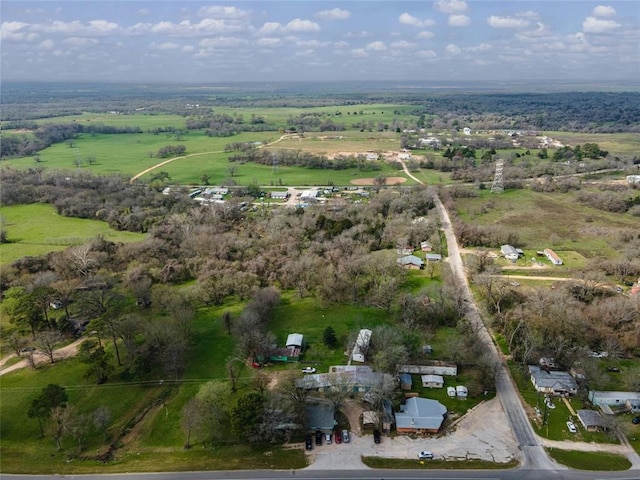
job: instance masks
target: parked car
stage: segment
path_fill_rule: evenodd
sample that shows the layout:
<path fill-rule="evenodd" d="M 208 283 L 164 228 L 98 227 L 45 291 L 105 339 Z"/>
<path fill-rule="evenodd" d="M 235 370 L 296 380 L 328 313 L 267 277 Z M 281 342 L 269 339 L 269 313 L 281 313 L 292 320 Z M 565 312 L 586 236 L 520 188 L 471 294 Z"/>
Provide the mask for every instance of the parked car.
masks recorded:
<path fill-rule="evenodd" d="M 337 430 L 337 428 L 334 432 L 334 440 L 336 444 L 338 444 L 342 443 L 342 438 L 340 430 Z"/>
<path fill-rule="evenodd" d="M 567 422 L 566 423 L 567 427 L 569 431 L 569 432 L 573 433 L 577 433 L 577 429 L 573 422 L 569 421 Z"/>
<path fill-rule="evenodd" d="M 316 373 L 316 368 L 312 367 L 305 367 L 301 369 L 302 373 L 307 374 L 311 374 Z"/>
<path fill-rule="evenodd" d="M 305 436 L 305 446 L 306 450 L 312 450 L 313 448 L 313 440 L 312 435 L 309 434 Z"/>
<path fill-rule="evenodd" d="M 28 353 L 36 351 L 36 348 L 32 346 L 28 346 L 20 350 L 20 353 Z"/>
<path fill-rule="evenodd" d="M 315 435 L 315 442 L 318 446 L 322 445 L 322 443 L 323 435 L 321 430 L 316 430 Z"/>
<path fill-rule="evenodd" d="M 330 444 L 332 443 L 332 437 L 331 433 L 326 433 L 325 436 L 325 444 L 329 445 Z"/>
<path fill-rule="evenodd" d="M 381 434 L 379 430 L 378 429 L 374 429 L 373 433 L 374 443 L 376 444 L 380 444 L 381 442 Z"/>
<path fill-rule="evenodd" d="M 342 430 L 342 441 L 345 443 L 349 443 L 350 439 L 349 433 L 348 430 Z"/>
<path fill-rule="evenodd" d="M 421 451 L 420 453 L 419 451 L 418 458 L 421 460 L 429 459 L 433 459 L 434 457 L 433 453 L 429 451 Z"/>
<path fill-rule="evenodd" d="M 632 423 L 638 425 L 636 424 L 640 424 L 640 416 L 636 416 L 632 419 Z"/>
<path fill-rule="evenodd" d="M 617 373 L 620 372 L 620 368 L 616 367 L 608 367 L 605 369 L 609 372 L 613 372 Z"/>

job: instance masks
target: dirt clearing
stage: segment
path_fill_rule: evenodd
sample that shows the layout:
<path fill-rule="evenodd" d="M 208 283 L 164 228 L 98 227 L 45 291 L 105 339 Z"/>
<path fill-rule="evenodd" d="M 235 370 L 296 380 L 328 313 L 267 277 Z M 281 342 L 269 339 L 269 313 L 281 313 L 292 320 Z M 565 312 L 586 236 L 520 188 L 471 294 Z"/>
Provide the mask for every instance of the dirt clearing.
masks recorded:
<path fill-rule="evenodd" d="M 375 185 L 375 178 L 363 178 L 359 179 L 350 180 L 350 183 L 354 185 L 365 186 L 370 186 Z M 386 177 L 386 185 L 395 185 L 402 184 L 408 180 L 404 177 Z"/>

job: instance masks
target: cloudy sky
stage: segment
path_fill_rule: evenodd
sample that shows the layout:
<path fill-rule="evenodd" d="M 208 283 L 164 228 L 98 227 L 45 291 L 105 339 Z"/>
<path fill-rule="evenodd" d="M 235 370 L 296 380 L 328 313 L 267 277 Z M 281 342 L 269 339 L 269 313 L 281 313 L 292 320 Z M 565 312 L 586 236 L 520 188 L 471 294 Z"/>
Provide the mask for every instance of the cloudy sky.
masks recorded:
<path fill-rule="evenodd" d="M 636 1 L 589 2 L 577 0 L 511 1 L 453 0 L 425 1 L 310 1 L 231 1 L 227 2 L 104 0 L 53 1 L 3 0 L 1 4 L 1 74 L 3 80 L 187 82 L 399 80 L 456 81 L 491 80 L 499 81 L 541 79 L 597 82 L 640 79 L 640 3 Z"/>

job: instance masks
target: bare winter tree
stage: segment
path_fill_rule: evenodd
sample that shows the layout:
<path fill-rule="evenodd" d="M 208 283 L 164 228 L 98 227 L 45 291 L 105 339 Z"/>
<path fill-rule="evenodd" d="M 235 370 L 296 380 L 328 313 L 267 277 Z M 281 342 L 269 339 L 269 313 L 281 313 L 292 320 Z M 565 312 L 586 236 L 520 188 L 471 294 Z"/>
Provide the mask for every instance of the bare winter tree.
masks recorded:
<path fill-rule="evenodd" d="M 52 364 L 54 363 L 54 356 L 55 348 L 59 342 L 63 339 L 62 335 L 56 331 L 45 331 L 38 334 L 34 343 L 40 352 L 47 356 Z"/>

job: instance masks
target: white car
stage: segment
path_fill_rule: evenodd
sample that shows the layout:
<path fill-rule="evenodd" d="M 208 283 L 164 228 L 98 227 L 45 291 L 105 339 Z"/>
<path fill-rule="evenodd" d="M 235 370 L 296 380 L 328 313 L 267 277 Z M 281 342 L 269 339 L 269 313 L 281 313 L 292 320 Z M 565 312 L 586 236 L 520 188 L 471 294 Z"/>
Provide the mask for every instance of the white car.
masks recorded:
<path fill-rule="evenodd" d="M 547 407 L 550 409 L 555 409 L 556 407 L 552 402 L 551 400 L 550 400 L 546 402 Z"/>
<path fill-rule="evenodd" d="M 569 431 L 569 432 L 573 433 L 577 433 L 577 429 L 573 422 L 569 421 L 567 422 L 566 423 L 567 427 Z"/>
<path fill-rule="evenodd" d="M 316 372 L 316 368 L 312 367 L 305 367 L 301 369 L 302 373 L 309 374 L 317 373 Z"/>
<path fill-rule="evenodd" d="M 433 453 L 429 451 L 422 451 L 418 454 L 418 458 L 421 460 L 429 459 L 433 459 L 434 457 Z"/>

